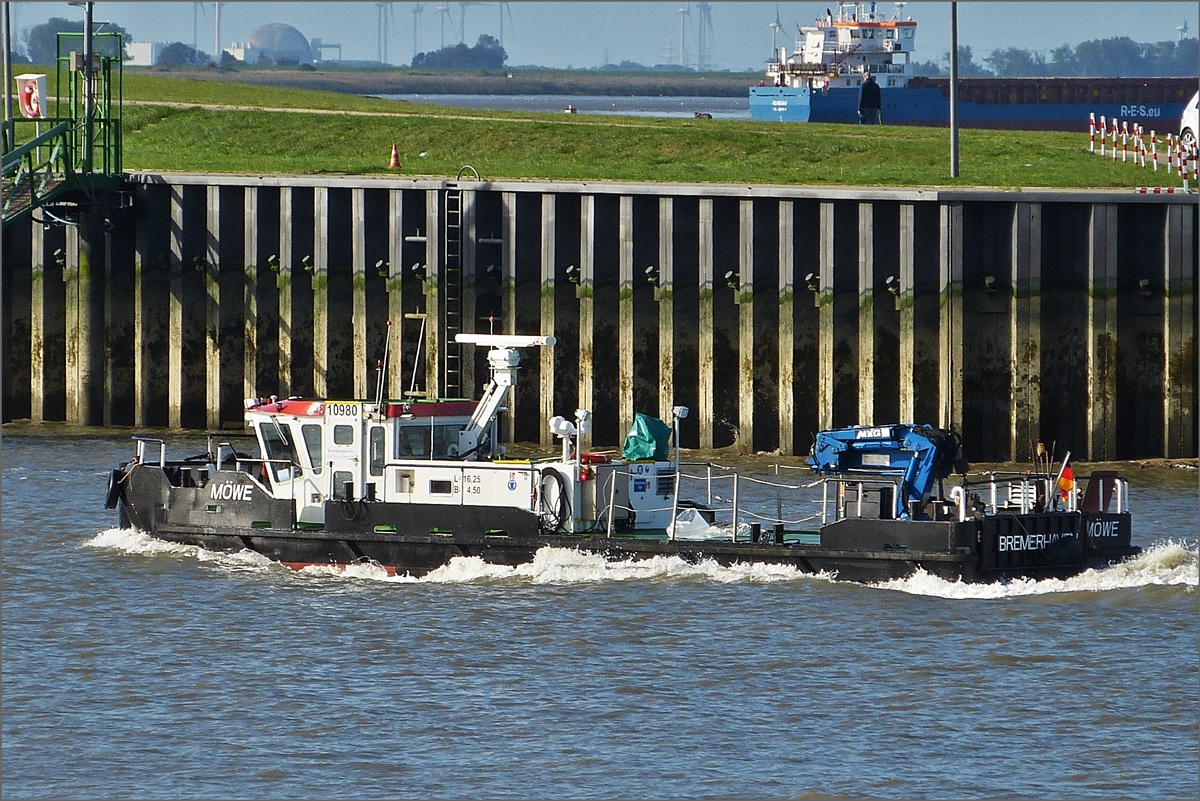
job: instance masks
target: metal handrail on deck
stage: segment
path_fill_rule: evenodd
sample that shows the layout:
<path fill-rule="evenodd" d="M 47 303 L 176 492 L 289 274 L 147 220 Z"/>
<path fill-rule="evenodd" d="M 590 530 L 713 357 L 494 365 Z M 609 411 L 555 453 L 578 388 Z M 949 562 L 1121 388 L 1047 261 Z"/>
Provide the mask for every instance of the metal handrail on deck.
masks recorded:
<path fill-rule="evenodd" d="M 4 189 L 3 220 L 7 222 L 47 202 L 66 186 L 73 174 L 71 163 L 69 136 L 72 123 L 65 121 L 57 124 L 44 133 L 3 154 L 2 160 Z M 6 121 L 4 136 L 6 143 L 12 136 L 12 121 Z M 42 158 L 43 148 L 47 150 L 47 158 Z"/>

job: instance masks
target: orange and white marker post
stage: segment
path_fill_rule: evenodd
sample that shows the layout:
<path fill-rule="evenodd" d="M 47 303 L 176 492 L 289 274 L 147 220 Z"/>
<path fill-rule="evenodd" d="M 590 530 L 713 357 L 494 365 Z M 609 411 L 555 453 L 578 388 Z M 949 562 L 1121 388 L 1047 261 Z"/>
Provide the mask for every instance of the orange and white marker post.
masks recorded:
<path fill-rule="evenodd" d="M 1121 159 L 1122 163 L 1127 163 L 1128 138 L 1129 134 L 1128 127 L 1128 121 L 1122 121 L 1121 140 Z"/>
<path fill-rule="evenodd" d="M 1101 115 L 1099 128 L 1100 132 L 1100 155 L 1104 156 L 1105 154 L 1107 127 L 1106 119 L 1104 115 Z"/>
<path fill-rule="evenodd" d="M 1153 171 L 1157 172 L 1158 168 L 1157 142 L 1155 129 L 1151 129 L 1151 158 L 1153 166 Z"/>
<path fill-rule="evenodd" d="M 1171 132 L 1168 132 L 1166 140 L 1166 147 L 1165 151 L 1166 155 L 1166 169 L 1168 175 L 1172 174 L 1174 150 L 1173 145 L 1173 136 Z"/>
<path fill-rule="evenodd" d="M 1118 121 L 1115 117 L 1112 121 L 1111 136 L 1111 156 L 1114 163 L 1116 162 L 1117 154 Z"/>
<path fill-rule="evenodd" d="M 1089 152 L 1094 153 L 1095 151 L 1095 130 L 1096 124 L 1094 111 L 1089 114 Z"/>

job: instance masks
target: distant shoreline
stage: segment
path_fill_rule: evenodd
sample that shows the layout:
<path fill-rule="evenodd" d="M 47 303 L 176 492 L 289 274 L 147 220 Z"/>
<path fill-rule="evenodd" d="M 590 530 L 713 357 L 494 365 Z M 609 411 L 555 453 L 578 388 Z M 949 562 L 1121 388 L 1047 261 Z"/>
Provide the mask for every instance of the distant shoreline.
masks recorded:
<path fill-rule="evenodd" d="M 531 71 L 505 70 L 447 71 L 396 69 L 337 69 L 308 71 L 272 69 L 126 68 L 127 73 L 266 86 L 316 90 L 359 95 L 400 94 L 480 94 L 513 95 L 548 94 L 662 96 L 746 97 L 749 86 L 761 79 L 760 73 L 614 72 L 610 73 L 560 70 Z"/>

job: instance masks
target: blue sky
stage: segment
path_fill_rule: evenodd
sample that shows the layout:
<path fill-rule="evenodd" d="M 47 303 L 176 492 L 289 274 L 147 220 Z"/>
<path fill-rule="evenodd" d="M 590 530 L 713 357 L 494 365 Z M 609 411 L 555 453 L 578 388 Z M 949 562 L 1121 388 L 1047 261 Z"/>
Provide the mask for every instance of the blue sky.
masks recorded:
<path fill-rule="evenodd" d="M 691 23 L 685 34 L 689 62 L 694 63 L 700 13 L 695 2 L 513 2 L 506 5 L 503 39 L 510 65 L 537 64 L 554 67 L 588 67 L 627 60 L 648 64 L 679 62 L 681 20 Z M 959 2 L 959 43 L 972 46 L 977 62 L 996 48 L 1016 47 L 1047 52 L 1050 48 L 1091 39 L 1127 36 L 1144 43 L 1178 39 L 1177 27 L 1187 23 L 1189 38 L 1198 35 L 1198 5 L 1193 2 Z M 285 22 L 298 28 L 306 37 L 341 44 L 345 59 L 376 59 L 378 46 L 375 2 L 227 2 L 221 8 L 221 45 L 244 41 L 255 27 L 268 22 Z M 831 2 L 713 2 L 711 11 L 717 68 L 760 70 L 769 55 L 776 8 L 784 28 L 777 43 L 792 45 L 797 23 L 809 25 Z M 95 16 L 123 25 L 136 40 L 193 42 L 193 18 L 199 18 L 199 49 L 213 51 L 213 3 L 171 2 L 97 2 Z M 419 18 L 413 12 L 415 3 L 391 3 L 394 23 L 390 31 L 388 62 L 407 65 L 413 54 L 414 20 L 420 19 L 418 50 L 436 50 L 441 44 L 443 17 L 446 44 L 457 42 L 462 2 L 426 2 Z M 903 14 L 919 22 L 916 61 L 937 60 L 949 49 L 950 9 L 949 2 L 908 2 Z M 14 35 L 53 16 L 82 20 L 83 10 L 63 2 L 11 3 Z M 500 38 L 499 3 L 466 7 L 466 42 L 471 45 L 482 32 Z M 878 11 L 891 15 L 894 4 L 880 1 Z M 435 12 L 442 4 L 450 9 L 448 17 Z M 678 13 L 680 8 L 691 8 L 688 18 Z M 195 17 L 195 6 L 203 7 L 203 15 Z"/>

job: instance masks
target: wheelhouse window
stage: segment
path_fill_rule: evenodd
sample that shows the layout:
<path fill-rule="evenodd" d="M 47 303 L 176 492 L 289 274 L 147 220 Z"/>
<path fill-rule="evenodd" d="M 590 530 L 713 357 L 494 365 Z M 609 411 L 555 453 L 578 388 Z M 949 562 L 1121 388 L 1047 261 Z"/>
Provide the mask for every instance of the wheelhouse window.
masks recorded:
<path fill-rule="evenodd" d="M 372 426 L 369 433 L 369 468 L 371 476 L 382 476 L 384 472 L 384 467 L 386 455 L 385 450 L 385 429 L 381 426 Z"/>
<path fill-rule="evenodd" d="M 459 434 L 465 427 L 466 423 L 440 424 L 432 424 L 431 420 L 427 419 L 423 421 L 408 421 L 398 426 L 395 450 L 396 457 L 406 459 L 441 459 L 457 457 Z"/>
<path fill-rule="evenodd" d="M 302 435 L 313 472 L 319 475 L 322 471 L 323 449 L 323 427 L 319 424 L 304 424 L 302 428 Z"/>
<path fill-rule="evenodd" d="M 293 469 L 296 476 L 302 475 L 302 471 L 290 429 L 271 420 L 260 424 L 259 430 L 266 459 L 274 461 L 269 465 L 275 481 L 285 481 L 293 477 Z M 292 464 L 283 464 L 274 460 L 282 460 Z"/>

